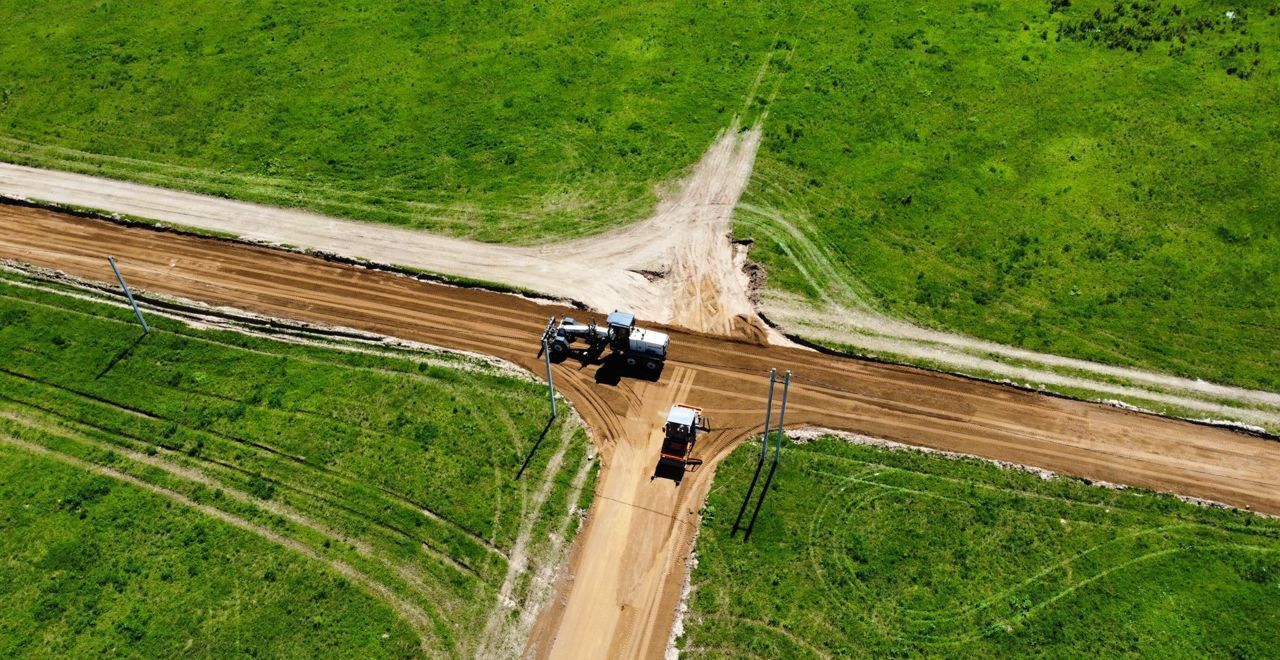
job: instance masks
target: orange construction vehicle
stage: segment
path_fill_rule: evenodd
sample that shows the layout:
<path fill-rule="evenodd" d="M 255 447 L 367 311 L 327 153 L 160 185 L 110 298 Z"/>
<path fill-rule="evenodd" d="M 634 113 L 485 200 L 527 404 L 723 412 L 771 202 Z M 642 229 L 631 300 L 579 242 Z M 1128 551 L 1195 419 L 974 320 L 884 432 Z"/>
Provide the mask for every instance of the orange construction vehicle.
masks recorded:
<path fill-rule="evenodd" d="M 660 477 L 673 480 L 679 485 L 686 471 L 701 465 L 702 461 L 691 457 L 699 432 L 709 432 L 709 423 L 705 417 L 701 408 L 676 403 L 670 410 L 664 428 L 664 437 L 658 462 L 653 477 Z"/>

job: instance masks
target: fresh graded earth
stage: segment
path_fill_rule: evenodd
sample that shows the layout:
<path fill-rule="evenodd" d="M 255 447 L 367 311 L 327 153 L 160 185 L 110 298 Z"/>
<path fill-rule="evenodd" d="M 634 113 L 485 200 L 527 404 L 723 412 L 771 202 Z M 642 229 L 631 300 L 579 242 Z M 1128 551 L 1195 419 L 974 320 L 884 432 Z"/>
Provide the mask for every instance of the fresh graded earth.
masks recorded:
<path fill-rule="evenodd" d="M 700 509 L 720 457 L 759 430 L 768 367 L 787 367 L 797 372 L 788 413 L 789 425 L 826 427 L 1045 468 L 1062 473 L 1180 493 L 1273 513 L 1280 512 L 1280 446 L 1271 440 L 1110 407 L 1068 400 L 911 368 L 827 356 L 815 352 L 766 345 L 744 338 L 733 340 L 671 328 L 675 350 L 657 382 L 624 378 L 607 368 L 568 361 L 555 366 L 556 384 L 592 429 L 604 468 L 591 514 L 555 596 L 534 627 L 530 650 L 539 654 L 658 656 L 665 650 Z M 298 254 L 66 216 L 42 210 L 4 206 L 0 256 L 103 282 L 112 276 L 101 255 L 106 250 L 128 265 L 126 275 L 136 287 L 152 294 L 175 295 L 270 315 L 355 328 L 501 357 L 533 371 L 540 368 L 535 339 L 551 314 L 574 311 L 497 293 L 440 286 L 381 271 L 346 266 Z M 697 448 L 706 464 L 676 489 L 669 481 L 649 481 L 665 408 L 678 400 L 705 406 L 715 429 Z"/>
<path fill-rule="evenodd" d="M 495 285 L 571 299 L 597 310 L 624 308 L 648 318 L 695 330 L 728 335 L 767 336 L 771 344 L 791 345 L 789 340 L 764 320 L 757 308 L 758 284 L 749 277 L 744 247 L 729 242 L 731 216 L 750 177 L 760 140 L 760 127 L 723 132 L 689 174 L 665 194 L 654 214 L 642 221 L 594 236 L 541 247 L 503 246 L 369 224 L 84 175 L 0 163 L 0 193 L 24 199 L 41 199 L 72 207 L 106 209 L 144 223 L 159 222 L 200 232 L 308 250 L 443 275 L 447 280 Z M 867 352 L 900 361 L 1058 392 L 1086 399 L 1115 401 L 1179 417 L 1228 421 L 1280 432 L 1280 394 L 1042 353 L 922 327 L 869 310 L 837 306 L 819 310 L 788 303 L 780 306 L 766 290 L 763 307 L 782 328 L 854 353 Z"/>

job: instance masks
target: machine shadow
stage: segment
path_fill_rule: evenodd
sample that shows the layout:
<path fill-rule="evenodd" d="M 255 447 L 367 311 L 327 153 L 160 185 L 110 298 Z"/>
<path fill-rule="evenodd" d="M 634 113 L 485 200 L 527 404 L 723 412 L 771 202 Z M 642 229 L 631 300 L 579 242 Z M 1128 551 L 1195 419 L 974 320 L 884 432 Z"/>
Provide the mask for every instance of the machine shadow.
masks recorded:
<path fill-rule="evenodd" d="M 683 467 L 671 465 L 660 460 L 655 464 L 654 470 L 650 478 L 651 481 L 659 478 L 672 481 L 678 487 L 686 474 L 694 473 L 702 466 L 703 462 L 701 459 L 689 459 Z"/>
<path fill-rule="evenodd" d="M 597 384 L 615 386 L 624 378 L 655 382 L 659 380 L 665 368 L 665 362 L 658 361 L 656 369 L 651 369 L 640 363 L 629 365 L 623 356 L 612 353 L 603 356 L 582 350 L 570 350 L 568 354 L 558 357 L 552 356 L 551 361 L 556 364 L 573 360 L 577 361 L 582 369 L 594 366 L 598 366 L 593 378 Z"/>
<path fill-rule="evenodd" d="M 623 357 L 616 354 L 611 354 L 598 361 L 600 365 L 595 374 L 595 383 L 605 385 L 617 385 L 624 377 L 651 382 L 657 382 L 660 378 L 665 366 L 665 362 L 659 362 L 656 369 L 650 369 L 641 364 L 628 365 Z"/>

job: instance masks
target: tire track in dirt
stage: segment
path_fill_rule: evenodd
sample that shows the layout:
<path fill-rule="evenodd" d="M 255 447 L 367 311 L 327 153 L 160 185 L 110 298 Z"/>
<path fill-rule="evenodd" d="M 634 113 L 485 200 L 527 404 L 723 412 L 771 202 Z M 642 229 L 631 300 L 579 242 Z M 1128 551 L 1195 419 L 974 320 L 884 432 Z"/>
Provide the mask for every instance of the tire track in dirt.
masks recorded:
<path fill-rule="evenodd" d="M 664 196 L 651 218 L 610 232 L 560 244 L 529 247 L 499 246 L 424 234 L 390 226 L 375 225 L 96 177 L 0 163 L 0 192 L 11 197 L 41 199 L 235 234 L 271 244 L 289 245 L 523 287 L 583 301 L 595 308 L 629 307 L 646 317 L 698 329 L 788 345 L 782 333 L 762 323 L 751 301 L 744 271 L 747 250 L 728 244 L 730 219 L 749 179 L 756 188 L 786 196 L 785 187 L 798 181 L 778 181 L 776 173 L 765 171 L 753 176 L 754 156 L 766 108 L 749 131 L 739 132 L 732 124 L 709 147 L 702 160 Z M 816 306 L 776 290 L 766 290 L 760 307 L 778 327 L 805 337 L 936 364 L 961 372 L 1125 399 L 1130 403 L 1167 409 L 1179 416 L 1209 416 L 1275 428 L 1280 425 L 1280 393 L 1233 387 L 1160 373 L 1050 355 L 924 328 L 884 316 L 871 308 L 866 287 L 839 274 L 831 251 L 779 211 L 759 204 L 740 204 L 737 224 L 776 243 L 823 299 Z M 789 62 L 795 50 L 776 44 L 763 60 L 738 117 L 749 117 L 751 104 L 779 53 Z M 776 74 L 767 98 L 775 98 L 786 75 Z M 340 190 L 319 190 L 319 195 L 344 196 Z"/>
<path fill-rule="evenodd" d="M 692 272 L 707 285 L 703 301 L 733 300 L 733 309 L 723 305 L 714 315 L 699 307 L 688 320 L 704 330 L 733 330 L 734 314 L 752 315 L 744 274 L 736 271 L 728 231 L 733 207 L 748 183 L 760 137 L 760 126 L 740 131 L 734 124 L 717 135 L 705 155 L 678 184 L 665 191 L 651 218 L 595 236 L 560 243 L 527 247 L 504 246 L 426 234 L 394 226 L 376 225 L 108 179 L 0 163 L 0 192 L 12 198 L 39 199 L 228 233 L 265 244 L 296 245 L 328 253 L 535 289 L 551 295 L 583 301 L 600 310 L 624 300 L 627 307 L 643 316 L 664 321 L 678 320 L 683 312 L 672 307 L 677 293 Z M 653 281 L 642 273 L 663 274 Z"/>
<path fill-rule="evenodd" d="M 1280 425 L 1280 393 L 1223 385 L 1173 375 L 1036 352 L 948 332 L 924 328 L 878 313 L 869 302 L 874 296 L 837 266 L 835 254 L 778 211 L 749 203 L 740 204 L 739 225 L 779 246 L 821 300 L 815 303 L 778 290 L 764 290 L 759 310 L 778 326 L 806 338 L 856 346 L 858 350 L 928 360 L 955 371 L 978 374 L 995 374 L 999 377 L 1058 387 L 1085 389 L 1095 393 L 1176 406 L 1184 410 L 1257 424 Z"/>
<path fill-rule="evenodd" d="M 707 335 L 645 323 L 672 333 L 671 359 L 656 382 L 605 379 L 597 366 L 565 362 L 553 365 L 557 386 L 588 424 L 604 465 L 591 515 L 571 551 L 570 566 L 534 630 L 528 651 L 531 655 L 614 653 L 621 656 L 661 657 L 679 598 L 693 526 L 717 463 L 735 445 L 757 432 L 762 421 L 769 367 L 794 370 L 788 425 L 825 427 L 920 446 L 1039 467 L 1065 474 L 1168 491 L 1280 514 L 1280 443 L 1231 431 L 921 370 Z M 535 344 L 548 315 L 569 313 L 583 320 L 582 311 L 486 291 L 449 287 L 275 250 L 111 224 L 36 209 L 0 206 L 0 256 L 107 283 L 114 279 L 102 255 L 114 251 L 130 284 L 144 292 L 180 296 L 266 315 L 395 336 L 414 341 L 493 355 L 537 374 L 544 369 Z M 679 486 L 647 479 L 657 458 L 657 431 L 677 384 L 688 391 L 686 402 L 704 407 L 717 429 L 701 438 L 696 453 L 706 463 Z"/>

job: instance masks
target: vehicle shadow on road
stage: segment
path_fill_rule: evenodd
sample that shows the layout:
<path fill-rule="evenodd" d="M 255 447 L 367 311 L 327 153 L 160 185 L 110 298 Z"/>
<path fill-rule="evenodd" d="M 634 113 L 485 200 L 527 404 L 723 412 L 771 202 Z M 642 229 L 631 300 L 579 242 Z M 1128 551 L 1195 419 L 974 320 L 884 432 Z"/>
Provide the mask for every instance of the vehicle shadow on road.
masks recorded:
<path fill-rule="evenodd" d="M 657 369 L 650 370 L 640 364 L 628 365 L 622 357 L 615 354 L 611 354 L 600 361 L 600 365 L 595 374 L 595 383 L 605 385 L 617 385 L 623 378 L 627 378 L 652 382 L 658 382 L 665 365 L 659 361 Z"/>
<path fill-rule="evenodd" d="M 556 364 L 574 360 L 579 364 L 579 370 L 583 370 L 599 365 L 593 377 L 597 384 L 616 386 L 624 378 L 654 382 L 659 380 L 666 364 L 659 360 L 657 369 L 649 369 L 642 364 L 628 365 L 624 357 L 614 353 L 602 356 L 586 351 L 574 350 L 561 357 L 552 357 L 551 361 Z"/>

